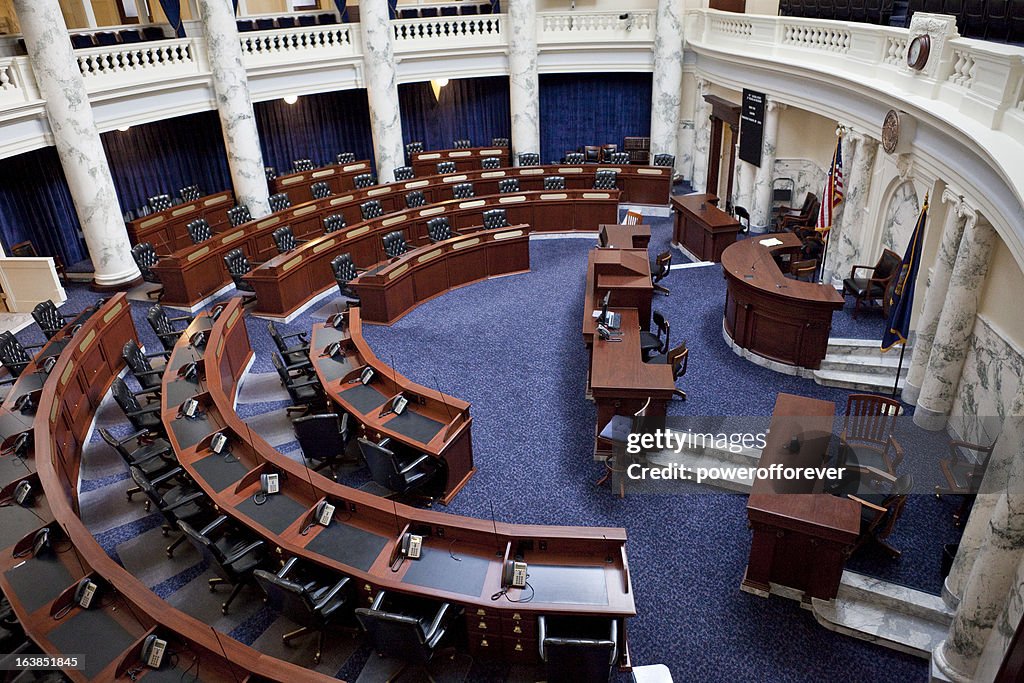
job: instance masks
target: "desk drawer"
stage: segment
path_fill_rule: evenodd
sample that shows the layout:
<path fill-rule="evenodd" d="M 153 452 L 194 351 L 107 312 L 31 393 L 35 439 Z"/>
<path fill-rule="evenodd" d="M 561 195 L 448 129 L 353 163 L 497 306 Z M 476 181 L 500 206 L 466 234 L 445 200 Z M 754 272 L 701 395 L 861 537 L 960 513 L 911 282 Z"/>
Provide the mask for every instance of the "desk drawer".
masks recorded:
<path fill-rule="evenodd" d="M 536 632 L 536 618 L 528 615 L 523 615 L 513 614 L 512 618 L 508 616 L 503 616 L 502 623 L 502 633 L 508 636 L 519 638 L 535 638 Z"/>
<path fill-rule="evenodd" d="M 526 663 L 534 663 L 539 657 L 536 638 L 532 637 L 528 638 L 524 637 L 522 638 L 506 637 L 503 640 L 503 650 L 505 661 L 509 662 Z"/>
<path fill-rule="evenodd" d="M 501 634 L 502 630 L 502 625 L 500 620 L 495 616 L 477 616 L 474 609 L 470 612 L 467 612 L 466 619 L 467 632 L 472 633 L 485 633 L 497 636 Z"/>
<path fill-rule="evenodd" d="M 504 654 L 502 638 L 496 634 L 484 634 L 471 631 L 468 635 L 468 648 L 471 654 L 476 657 L 488 659 L 501 659 Z"/>
<path fill-rule="evenodd" d="M 378 591 L 378 589 L 367 581 L 361 581 L 358 585 L 358 590 L 359 596 L 358 601 L 360 605 L 370 607 Z"/>

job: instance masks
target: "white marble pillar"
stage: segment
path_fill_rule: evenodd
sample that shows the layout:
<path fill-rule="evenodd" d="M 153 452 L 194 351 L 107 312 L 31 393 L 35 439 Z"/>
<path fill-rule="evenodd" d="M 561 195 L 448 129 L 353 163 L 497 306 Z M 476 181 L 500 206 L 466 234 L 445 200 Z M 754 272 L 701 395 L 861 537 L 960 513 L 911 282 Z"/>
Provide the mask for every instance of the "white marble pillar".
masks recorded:
<path fill-rule="evenodd" d="M 933 342 L 913 419 L 915 424 L 925 429 L 939 430 L 944 428 L 955 397 L 955 391 L 961 375 L 970 338 L 974 327 L 981 291 L 987 275 L 993 249 L 997 240 L 995 229 L 982 219 L 965 229 L 954 265 L 948 290 Z"/>
<path fill-rule="evenodd" d="M 1010 642 L 1024 615 L 1024 558 L 1023 556 L 1012 581 L 1010 592 L 1002 610 L 991 631 L 978 663 L 974 679 L 978 681 L 989 681 L 994 680 L 1008 649 Z"/>
<path fill-rule="evenodd" d="M 364 0 L 359 6 L 361 36 L 364 53 L 363 59 L 377 174 L 380 180 L 392 179 L 396 168 L 404 165 L 404 150 L 397 85 L 397 76 L 393 48 L 392 29 L 389 16 L 387 0 Z"/>
<path fill-rule="evenodd" d="M 763 131 L 763 140 L 760 166 L 756 170 L 753 183 L 751 206 L 749 206 L 751 231 L 764 232 L 769 229 L 772 216 L 774 170 L 780 115 L 787 106 L 770 98 L 766 103 Z"/>
<path fill-rule="evenodd" d="M 842 279 L 848 277 L 852 266 L 859 262 L 859 241 L 867 231 L 868 220 L 867 211 L 875 162 L 880 141 L 859 131 L 849 130 L 844 139 L 844 200 L 837 208 L 833 228 L 829 236 L 829 246 L 824 272 L 833 283 L 841 287 Z"/>
<path fill-rule="evenodd" d="M 712 128 L 711 123 L 712 107 L 704 98 L 709 84 L 705 79 L 697 78 L 695 93 L 694 136 L 692 186 L 694 191 L 700 193 L 707 192 L 707 173 L 708 169 L 711 132 Z M 715 192 L 714 188 L 710 191 Z"/>
<path fill-rule="evenodd" d="M 1007 417 L 992 457 L 1012 461 L 1007 486 L 996 501 L 985 537 L 971 570 L 964 592 L 945 640 L 937 646 L 933 654 L 933 666 L 947 678 L 957 683 L 975 680 L 991 680 L 975 677 L 977 666 L 998 618 L 1007 612 L 1007 604 L 1017 593 L 1018 587 L 1013 583 L 1018 569 L 1024 559 L 1024 386 L 1014 400 L 1013 415 Z M 992 647 L 1005 649 L 1013 630 Z M 1018 605 L 1011 608 L 1009 614 L 1021 611 Z"/>
<path fill-rule="evenodd" d="M 518 153 L 540 153 L 539 104 L 539 80 L 537 62 L 537 17 L 535 0 L 507 0 L 508 21 L 506 25 L 509 36 L 509 70 L 512 161 L 517 164 Z M 548 159 L 541 159 L 541 163 L 547 163 Z"/>
<path fill-rule="evenodd" d="M 57 0 L 15 0 L 14 5 L 40 92 L 45 101 L 46 116 L 81 226 L 95 273 L 94 286 L 100 289 L 122 287 L 140 278 L 140 273 L 130 253 L 131 248 L 108 163 L 97 128 L 86 87 L 69 41 L 67 28 Z"/>
<path fill-rule="evenodd" d="M 231 0 L 199 0 L 199 13 L 207 44 L 218 113 L 221 123 L 236 202 L 247 206 L 255 219 L 270 214 L 268 191 L 260 142 L 248 86 L 247 73 L 243 65 L 241 48 Z"/>
<path fill-rule="evenodd" d="M 683 0 L 658 0 L 654 50 L 655 56 L 652 89 L 650 152 L 652 156 L 656 154 L 670 154 L 676 157 L 676 170 L 681 169 L 680 160 L 677 154 L 681 104 L 683 63 L 683 29 L 682 22 Z"/>
<path fill-rule="evenodd" d="M 949 204 L 936 258 L 931 270 L 924 293 L 924 301 L 915 331 L 910 367 L 901 398 L 908 403 L 915 404 L 920 393 L 939 320 L 946 298 L 954 265 L 965 227 L 969 223 L 973 224 L 977 218 L 977 212 L 965 203 L 960 195 L 947 187 L 942 194 L 942 202 Z"/>
<path fill-rule="evenodd" d="M 736 148 L 736 158 L 735 177 L 733 187 L 732 207 L 741 206 L 749 211 L 753 201 L 753 191 L 756 171 L 756 167 L 744 161 L 739 158 L 739 146 L 737 143 Z"/>

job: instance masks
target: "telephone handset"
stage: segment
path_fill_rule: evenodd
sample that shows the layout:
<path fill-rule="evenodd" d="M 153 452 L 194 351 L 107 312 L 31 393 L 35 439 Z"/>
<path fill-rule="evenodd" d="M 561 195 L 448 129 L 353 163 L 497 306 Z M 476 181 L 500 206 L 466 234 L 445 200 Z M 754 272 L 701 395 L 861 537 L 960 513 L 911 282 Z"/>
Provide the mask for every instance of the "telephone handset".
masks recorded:
<path fill-rule="evenodd" d="M 411 559 L 420 559 L 422 552 L 423 536 L 411 533 L 407 533 L 403 535 L 400 545 L 400 554 L 404 557 Z"/>
<path fill-rule="evenodd" d="M 51 372 L 57 361 L 57 356 L 47 356 L 42 362 L 39 369 L 37 371 L 47 375 Z"/>
<path fill-rule="evenodd" d="M 253 502 L 260 506 L 267 501 L 268 496 L 276 494 L 280 491 L 280 475 L 277 473 L 266 473 L 260 475 L 260 491 L 253 495 Z"/>
<path fill-rule="evenodd" d="M 599 336 L 602 340 L 616 342 L 621 340 L 621 338 L 613 335 L 611 331 L 606 325 L 602 324 L 598 324 L 596 328 Z"/>
<path fill-rule="evenodd" d="M 50 527 L 43 527 L 36 532 L 33 540 L 32 553 L 33 557 L 38 557 L 42 554 L 48 553 L 52 548 L 50 541 Z"/>
<path fill-rule="evenodd" d="M 210 447 L 211 451 L 216 454 L 221 454 L 225 449 L 228 443 L 228 437 L 222 432 L 218 432 L 211 437 Z"/>
<path fill-rule="evenodd" d="M 92 604 L 98 590 L 97 584 L 88 578 L 83 578 L 77 585 L 74 595 L 74 600 L 78 605 L 84 609 L 88 609 Z"/>
<path fill-rule="evenodd" d="M 198 331 L 193 334 L 190 338 L 190 343 L 193 347 L 197 348 L 201 348 L 205 346 L 207 340 L 207 336 L 205 331 Z"/>
<path fill-rule="evenodd" d="M 21 481 L 15 489 L 14 495 L 14 499 L 17 504 L 26 507 L 32 506 L 33 492 L 32 485 L 27 481 Z"/>
<path fill-rule="evenodd" d="M 317 523 L 324 527 L 329 526 L 335 511 L 335 506 L 326 501 L 320 501 L 317 505 L 314 511 L 314 518 Z"/>
<path fill-rule="evenodd" d="M 188 398 L 181 407 L 179 415 L 191 420 L 200 417 L 199 408 L 199 402 L 194 398 Z"/>
<path fill-rule="evenodd" d="M 30 445 L 30 441 L 32 436 L 32 432 L 23 432 L 17 436 L 11 446 L 0 453 L 0 455 L 12 455 L 19 458 L 24 458 Z"/>
<path fill-rule="evenodd" d="M 81 329 L 83 325 L 84 324 L 80 323 L 75 325 L 70 329 L 70 336 L 74 336 Z"/>
<path fill-rule="evenodd" d="M 335 341 L 324 348 L 322 355 L 324 357 L 329 357 L 334 358 L 340 355 L 343 359 L 346 356 L 339 341 Z"/>
<path fill-rule="evenodd" d="M 372 380 L 374 376 L 374 371 L 372 367 L 366 366 L 362 371 L 360 375 L 359 380 L 363 385 L 368 385 Z"/>
<path fill-rule="evenodd" d="M 217 306 L 213 308 L 210 314 L 211 321 L 216 322 L 219 317 L 224 310 L 225 306 L 223 304 Z"/>
<path fill-rule="evenodd" d="M 407 407 L 409 402 L 403 395 L 398 395 L 393 400 L 391 406 L 391 411 L 397 415 L 401 415 Z"/>
<path fill-rule="evenodd" d="M 141 653 L 141 658 L 144 664 L 150 668 L 157 669 L 161 667 L 162 662 L 167 646 L 167 642 L 159 638 L 155 635 L 148 635 L 144 641 Z"/>
<path fill-rule="evenodd" d="M 31 412 L 34 412 L 35 406 L 33 399 L 33 393 L 31 392 L 19 396 L 14 403 L 13 408 L 23 414 Z"/>
<path fill-rule="evenodd" d="M 340 312 L 333 315 L 330 323 L 334 328 L 339 330 L 343 329 L 347 324 L 347 312 Z"/>
<path fill-rule="evenodd" d="M 527 563 L 519 560 L 508 560 L 505 564 L 502 575 L 502 588 L 525 588 L 527 581 Z"/>
<path fill-rule="evenodd" d="M 190 362 L 180 367 L 177 373 L 177 377 L 193 383 L 198 383 L 198 365 L 194 362 Z"/>

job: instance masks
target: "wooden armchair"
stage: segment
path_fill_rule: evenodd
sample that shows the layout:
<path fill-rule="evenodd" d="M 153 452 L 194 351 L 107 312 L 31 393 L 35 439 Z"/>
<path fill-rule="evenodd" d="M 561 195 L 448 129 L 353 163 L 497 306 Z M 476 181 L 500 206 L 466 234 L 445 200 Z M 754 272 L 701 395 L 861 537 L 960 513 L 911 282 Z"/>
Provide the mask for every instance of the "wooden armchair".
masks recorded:
<path fill-rule="evenodd" d="M 820 205 L 818 197 L 813 193 L 807 193 L 802 206 L 798 209 L 788 206 L 781 206 L 776 209 L 773 216 L 776 232 L 794 228 L 798 226 L 805 226 L 816 219 Z"/>
<path fill-rule="evenodd" d="M 900 271 L 902 260 L 900 256 L 887 248 L 874 266 L 862 265 L 854 265 L 851 269 L 850 276 L 843 281 L 843 295 L 850 295 L 855 297 L 854 317 L 862 307 L 871 306 L 872 301 L 881 300 L 881 312 L 888 317 L 889 309 L 890 292 Z M 870 275 L 866 277 L 858 277 L 858 271 L 870 270 Z"/>
<path fill-rule="evenodd" d="M 617 453 L 623 452 L 628 436 L 632 431 L 634 419 L 646 416 L 652 400 L 649 396 L 645 402 L 632 416 L 624 415 L 614 415 L 607 425 L 597 434 L 595 449 L 595 459 L 604 459 L 605 472 L 595 485 L 601 486 L 609 482 L 613 489 L 617 488 L 619 497 L 624 499 L 625 489 L 625 476 L 614 477 L 618 474 L 623 475 L 625 471 L 624 463 L 616 463 Z M 616 479 L 618 484 L 616 488 Z"/>
<path fill-rule="evenodd" d="M 870 544 L 876 544 L 885 550 L 891 557 L 898 558 L 902 552 L 890 544 L 888 539 L 901 515 L 913 486 L 913 475 L 908 473 L 897 478 L 880 472 L 876 472 L 883 479 L 875 488 L 846 496 L 861 504 L 861 531 L 857 542 L 850 554 Z"/>
<path fill-rule="evenodd" d="M 947 487 L 935 486 L 935 494 L 937 498 L 944 494 L 964 496 L 962 502 L 953 516 L 957 526 L 961 525 L 966 517 L 973 499 L 978 491 L 991 454 L 994 450 L 995 442 L 987 447 L 955 439 L 949 443 L 950 456 L 940 461 L 940 469 L 947 483 Z M 968 459 L 963 451 L 973 451 L 978 454 L 974 460 Z"/>
<path fill-rule="evenodd" d="M 896 471 L 904 456 L 903 449 L 892 436 L 895 421 L 901 411 L 901 403 L 894 399 L 868 394 L 851 394 L 848 399 L 843 428 L 840 436 L 839 455 L 840 465 L 869 472 L 873 469 L 895 476 Z"/>

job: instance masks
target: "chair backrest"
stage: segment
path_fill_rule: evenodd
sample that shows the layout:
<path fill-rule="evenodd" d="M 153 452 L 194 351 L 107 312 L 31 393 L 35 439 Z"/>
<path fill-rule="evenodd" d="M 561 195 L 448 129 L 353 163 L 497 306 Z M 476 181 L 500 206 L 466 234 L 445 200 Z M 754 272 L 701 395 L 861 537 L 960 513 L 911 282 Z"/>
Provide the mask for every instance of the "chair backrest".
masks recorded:
<path fill-rule="evenodd" d="M 297 159 L 293 161 L 293 172 L 304 172 L 311 171 L 315 168 L 312 160 L 308 158 L 304 158 L 302 159 Z"/>
<path fill-rule="evenodd" d="M 630 156 L 628 152 L 615 152 L 610 155 L 608 161 L 613 164 L 626 165 L 630 163 Z"/>
<path fill-rule="evenodd" d="M 583 152 L 570 152 L 565 154 L 565 164 L 580 164 L 584 163 L 585 159 Z"/>
<path fill-rule="evenodd" d="M 453 141 L 453 148 L 458 149 L 467 149 L 472 147 L 472 142 L 468 139 L 457 139 Z"/>
<path fill-rule="evenodd" d="M 316 15 L 300 15 L 298 18 L 298 25 L 304 27 L 315 26 L 317 22 Z"/>
<path fill-rule="evenodd" d="M 291 201 L 287 193 L 277 193 L 269 197 L 269 202 L 271 210 L 275 212 L 284 210 L 291 207 Z"/>
<path fill-rule="evenodd" d="M 331 265 L 334 276 L 340 288 L 344 289 L 347 283 L 358 276 L 357 269 L 352 259 L 351 254 L 346 252 L 337 256 L 331 261 Z"/>
<path fill-rule="evenodd" d="M 162 211 L 168 209 L 172 206 L 172 200 L 169 194 L 161 194 L 152 196 L 147 199 L 147 202 L 152 210 L 156 212 Z"/>
<path fill-rule="evenodd" d="M 265 166 L 264 171 L 267 182 L 274 180 L 277 176 L 276 171 L 273 167 Z"/>
<path fill-rule="evenodd" d="M 275 28 L 275 22 L 274 18 L 270 17 L 271 18 L 260 18 L 256 19 L 256 24 L 257 30 L 271 30 Z"/>
<path fill-rule="evenodd" d="M 419 141 L 415 141 L 405 144 L 405 150 L 407 159 L 411 159 L 412 156 L 416 154 L 424 152 L 424 144 Z"/>
<path fill-rule="evenodd" d="M 667 362 L 672 368 L 674 378 L 678 379 L 687 373 L 688 361 L 688 350 L 686 342 L 684 340 L 681 344 L 669 350 L 667 357 Z"/>
<path fill-rule="evenodd" d="M 505 137 L 492 137 L 491 142 L 491 146 L 498 147 L 508 148 L 510 146 L 510 142 L 509 138 Z"/>
<path fill-rule="evenodd" d="M 518 154 L 518 166 L 536 166 L 540 164 L 540 154 L 531 152 L 529 153 L 522 153 Z"/>
<path fill-rule="evenodd" d="M 501 162 L 500 157 L 485 157 L 481 159 L 481 167 L 484 169 L 495 169 L 500 168 Z"/>
<path fill-rule="evenodd" d="M 844 437 L 849 440 L 865 441 L 880 444 L 884 444 L 892 433 L 901 410 L 901 403 L 895 399 L 869 394 L 851 394 L 848 398 L 843 430 Z"/>
<path fill-rule="evenodd" d="M 322 413 L 324 414 L 306 415 L 292 420 L 293 427 L 303 453 L 306 458 L 319 461 L 333 458 L 337 456 L 339 449 L 340 426 L 339 415 L 335 413 Z"/>
<path fill-rule="evenodd" d="M 361 437 L 358 441 L 359 447 L 370 471 L 374 482 L 392 491 L 404 492 L 405 484 L 400 472 L 397 459 L 393 451 L 377 443 Z"/>
<path fill-rule="evenodd" d="M 342 214 L 333 214 L 325 217 L 323 221 L 324 225 L 324 233 L 332 233 L 347 227 L 347 222 Z"/>
<path fill-rule="evenodd" d="M 439 216 L 428 220 L 427 225 L 428 236 L 432 242 L 438 242 L 452 238 L 452 231 L 447 217 L 443 216 Z"/>
<path fill-rule="evenodd" d="M 178 520 L 179 529 L 188 541 L 199 553 L 209 566 L 217 575 L 230 581 L 233 577 L 224 564 L 225 557 L 213 541 L 196 530 L 183 520 Z"/>
<path fill-rule="evenodd" d="M 883 280 L 888 280 L 895 277 L 899 272 L 902 262 L 901 257 L 896 253 L 886 248 L 873 270 L 871 278 Z"/>
<path fill-rule="evenodd" d="M 18 377 L 31 360 L 31 358 L 18 339 L 10 331 L 6 331 L 0 334 L 0 363 L 9 370 L 10 374 Z"/>
<path fill-rule="evenodd" d="M 652 166 L 657 166 L 674 167 L 675 160 L 675 156 L 671 154 L 655 154 L 652 161 Z"/>
<path fill-rule="evenodd" d="M 267 329 L 268 333 L 278 350 L 283 354 L 288 351 L 288 347 L 273 321 L 267 321 Z"/>
<path fill-rule="evenodd" d="M 414 176 L 414 169 L 410 166 L 401 166 L 395 168 L 393 172 L 395 181 L 411 180 Z"/>
<path fill-rule="evenodd" d="M 317 625 L 315 604 L 303 585 L 278 577 L 274 573 L 263 570 L 256 570 L 253 575 L 256 582 L 266 595 L 266 604 L 274 612 L 285 616 L 301 626 Z"/>
<path fill-rule="evenodd" d="M 483 212 L 483 228 L 488 230 L 501 228 L 509 225 L 507 218 L 506 210 L 502 208 L 496 208 L 487 210 Z"/>
<path fill-rule="evenodd" d="M 593 145 L 585 145 L 583 153 L 585 162 L 592 163 L 599 163 L 601 160 L 601 147 Z"/>
<path fill-rule="evenodd" d="M 190 185 L 180 189 L 179 192 L 180 197 L 186 202 L 190 202 L 198 200 L 201 196 L 201 191 L 198 185 Z"/>
<path fill-rule="evenodd" d="M 152 244 L 148 242 L 143 242 L 133 246 L 131 252 L 135 262 L 144 276 L 151 274 L 152 267 L 156 265 L 159 260 L 159 258 Z"/>
<path fill-rule="evenodd" d="M 414 190 L 405 195 L 405 202 L 408 208 L 417 208 L 426 205 L 426 199 L 422 191 L 418 190 Z"/>
<path fill-rule="evenodd" d="M 18 257 L 37 257 L 38 253 L 30 239 L 25 241 L 19 242 L 11 247 L 11 255 Z"/>
<path fill-rule="evenodd" d="M 405 661 L 424 663 L 429 662 L 431 651 L 425 640 L 423 627 L 419 618 L 398 613 L 362 608 L 357 608 L 355 612 L 357 619 L 366 633 L 367 638 L 374 651 L 381 655 Z"/>
<path fill-rule="evenodd" d="M 670 273 L 672 254 L 670 250 L 666 250 L 657 256 L 655 262 L 655 267 L 652 272 L 652 280 L 656 283 L 660 281 Z"/>
<path fill-rule="evenodd" d="M 499 193 L 512 193 L 521 191 L 518 178 L 503 178 L 498 183 L 498 187 Z"/>
<path fill-rule="evenodd" d="M 142 387 L 147 388 L 160 385 L 161 381 L 160 377 L 153 375 L 146 375 L 145 373 L 151 372 L 153 368 L 149 360 L 140 348 L 134 339 L 129 339 L 122 348 L 122 356 L 126 362 L 130 370 L 136 377 Z"/>
<path fill-rule="evenodd" d="M 638 225 L 643 223 L 643 216 L 640 212 L 632 210 L 627 210 L 622 222 L 625 225 Z"/>
<path fill-rule="evenodd" d="M 408 249 L 404 235 L 401 230 L 386 233 L 382 238 L 383 249 L 387 257 L 391 258 L 395 258 L 405 253 Z"/>
<path fill-rule="evenodd" d="M 336 163 L 340 165 L 349 164 L 356 162 L 356 156 L 354 152 L 343 152 L 336 155 Z"/>
<path fill-rule="evenodd" d="M 155 333 L 159 335 L 177 334 L 164 308 L 159 303 L 151 307 L 147 313 L 147 320 Z"/>
<path fill-rule="evenodd" d="M 566 186 L 565 179 L 563 176 L 548 176 L 544 178 L 543 187 L 546 190 L 564 190 Z"/>
<path fill-rule="evenodd" d="M 283 226 L 272 231 L 272 238 L 280 254 L 289 252 L 297 247 L 297 242 L 291 229 L 290 226 Z"/>
<path fill-rule="evenodd" d="M 47 339 L 52 338 L 66 323 L 65 317 L 61 314 L 52 300 L 45 300 L 37 304 L 33 309 L 31 313 L 34 320 L 43 332 Z"/>
<path fill-rule="evenodd" d="M 814 207 L 817 206 L 818 198 L 814 193 L 808 192 L 805 197 L 805 199 L 800 211 L 801 216 L 808 216 L 815 210 Z"/>
<path fill-rule="evenodd" d="M 360 189 L 370 187 L 376 184 L 376 180 L 372 173 L 357 174 L 353 179 L 354 187 Z"/>
<path fill-rule="evenodd" d="M 457 170 L 456 162 L 448 160 L 446 161 L 442 161 L 437 163 L 436 169 L 438 174 L 444 174 L 455 173 Z"/>
<path fill-rule="evenodd" d="M 188 223 L 187 228 L 190 239 L 194 244 L 198 244 L 210 239 L 213 233 L 208 221 L 204 218 L 199 218 Z"/>
<path fill-rule="evenodd" d="M 600 170 L 596 172 L 593 187 L 595 189 L 617 189 L 617 172 L 609 170 Z"/>
<path fill-rule="evenodd" d="M 612 154 L 616 153 L 618 149 L 618 144 L 606 144 L 601 146 L 601 157 L 603 162 L 608 162 L 610 159 Z"/>
<path fill-rule="evenodd" d="M 229 250 L 223 257 L 228 271 L 232 278 L 237 284 L 243 276 L 251 271 L 251 266 L 247 258 L 244 253 L 240 248 Z"/>
<path fill-rule="evenodd" d="M 323 199 L 333 195 L 329 185 L 326 181 L 320 181 L 312 184 L 310 187 L 311 195 L 313 199 Z"/>
<path fill-rule="evenodd" d="M 288 390 L 290 395 L 292 394 L 291 383 L 291 378 L 286 367 L 280 358 L 277 353 L 272 353 L 271 356 L 274 367 L 284 387 Z"/>
<path fill-rule="evenodd" d="M 475 196 L 474 187 L 472 183 L 467 182 L 465 183 L 461 183 L 454 185 L 452 189 L 454 198 L 458 199 L 471 198 Z"/>
<path fill-rule="evenodd" d="M 548 681 L 578 680 L 583 681 L 608 681 L 617 656 L 618 633 L 615 619 L 542 617 L 538 617 L 538 636 L 542 658 L 546 665 Z"/>
<path fill-rule="evenodd" d="M 140 410 L 141 406 L 137 398 L 120 377 L 116 377 L 112 384 L 112 394 L 116 403 L 135 426 L 136 419 L 128 414 Z"/>
<path fill-rule="evenodd" d="M 246 205 L 238 205 L 228 210 L 227 215 L 229 222 L 232 227 L 236 227 L 245 223 L 253 220 L 250 211 Z"/>
<path fill-rule="evenodd" d="M 363 219 L 366 220 L 382 216 L 384 215 L 384 210 L 379 200 L 373 199 L 365 202 L 360 205 L 360 211 Z"/>

